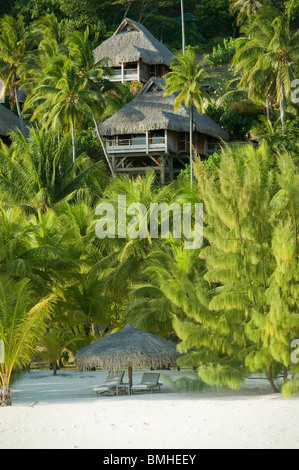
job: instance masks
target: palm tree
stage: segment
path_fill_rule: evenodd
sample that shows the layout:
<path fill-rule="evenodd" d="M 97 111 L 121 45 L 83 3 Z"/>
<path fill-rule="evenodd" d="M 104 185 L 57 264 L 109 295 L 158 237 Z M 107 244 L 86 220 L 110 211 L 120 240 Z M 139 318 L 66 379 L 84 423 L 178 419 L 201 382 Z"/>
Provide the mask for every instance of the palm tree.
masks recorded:
<path fill-rule="evenodd" d="M 92 52 L 92 43 L 89 38 L 89 28 L 83 33 L 76 31 L 69 35 L 63 44 L 58 44 L 55 38 L 41 41 L 38 53 L 33 57 L 31 74 L 33 78 L 29 84 L 30 93 L 23 109 L 32 111 L 31 121 L 36 119 L 42 124 L 55 130 L 70 130 L 72 135 L 73 151 L 73 162 L 76 158 L 75 128 L 81 128 L 84 121 L 96 123 L 96 119 L 105 108 L 104 92 L 113 86 L 107 78 L 111 73 L 104 60 L 94 64 Z"/>
<path fill-rule="evenodd" d="M 43 336 L 41 343 L 42 350 L 37 354 L 50 362 L 51 367 L 53 371 L 53 375 L 56 376 L 57 372 L 58 364 L 61 360 L 63 353 L 67 352 L 69 347 L 75 346 L 75 343 L 80 341 L 83 339 L 80 337 L 75 337 L 71 336 L 70 331 L 65 331 L 65 329 L 55 324 L 53 328 Z"/>
<path fill-rule="evenodd" d="M 8 15 L 4 15 L 0 20 L 0 77 L 4 83 L 5 94 L 9 89 L 10 97 L 10 106 L 12 111 L 16 106 L 19 117 L 22 130 L 24 133 L 24 125 L 21 114 L 21 110 L 18 97 L 20 78 L 23 76 L 26 69 L 26 56 L 30 47 L 30 35 L 26 33 L 23 19 L 21 16 L 14 18 Z"/>
<path fill-rule="evenodd" d="M 36 211 L 40 210 L 44 211 L 62 201 L 73 198 L 80 191 L 85 191 L 86 197 L 94 189 L 96 195 L 98 192 L 97 181 L 102 179 L 103 166 L 102 162 L 95 163 L 85 156 L 78 158 L 76 163 L 72 162 L 70 141 L 67 136 L 58 140 L 57 136 L 54 132 L 43 129 L 32 129 L 27 139 L 19 132 L 12 134 L 12 144 L 9 149 L 3 145 L 0 151 L 0 200 L 10 206 L 19 205 L 27 206 L 27 208 Z"/>
<path fill-rule="evenodd" d="M 196 53 L 189 49 L 183 54 L 178 54 L 174 59 L 171 65 L 171 71 L 163 77 L 166 79 L 166 88 L 165 95 L 168 96 L 174 93 L 180 92 L 175 99 L 175 104 L 174 108 L 176 112 L 183 103 L 190 109 L 190 157 L 191 179 L 191 185 L 193 181 L 193 135 L 194 113 L 194 106 L 197 108 L 198 112 L 204 114 L 206 103 L 210 98 L 206 89 L 210 75 L 196 60 Z"/>
<path fill-rule="evenodd" d="M 230 9 L 232 13 L 238 12 L 237 21 L 238 25 L 245 21 L 244 20 L 248 19 L 257 12 L 260 7 L 265 3 L 265 0 L 230 0 L 231 2 Z"/>
<path fill-rule="evenodd" d="M 174 318 L 181 320 L 187 317 L 196 318 L 200 316 L 202 321 L 206 321 L 206 326 L 213 322 L 212 315 L 209 311 L 208 306 L 210 297 L 208 293 L 208 285 L 203 278 L 205 270 L 204 263 L 198 259 L 199 250 L 184 250 L 184 243 L 180 240 L 169 240 L 163 245 L 158 243 L 148 256 L 143 273 L 143 281 L 132 286 L 130 302 L 127 308 L 128 313 L 125 319 L 137 327 L 145 329 L 153 333 L 158 333 L 166 337 L 173 333 L 173 322 Z"/>
<path fill-rule="evenodd" d="M 10 390 L 9 388 L 12 372 L 16 369 L 20 369 L 29 364 L 38 341 L 45 330 L 47 320 L 53 308 L 55 300 L 55 296 L 51 295 L 44 298 L 36 303 L 32 298 L 32 293 L 28 280 L 22 280 L 18 282 L 14 282 L 7 277 L 0 276 L 0 337 L 4 344 L 5 354 L 5 362 L 0 365 L 1 401 L 0 402 L 1 406 L 6 406 L 11 404 Z"/>
<path fill-rule="evenodd" d="M 111 305 L 114 305 L 116 310 L 122 312 L 123 305 L 127 294 L 131 284 L 139 279 L 144 267 L 145 260 L 157 240 L 151 237 L 150 226 L 150 204 L 155 203 L 170 203 L 173 199 L 174 189 L 172 184 L 163 187 L 157 186 L 155 173 L 149 170 L 144 177 L 140 176 L 134 180 L 127 176 L 119 177 L 112 180 L 105 190 L 103 196 L 99 202 L 110 203 L 114 208 L 117 221 L 116 228 L 116 238 L 98 240 L 99 249 L 101 250 L 102 256 L 98 262 L 94 264 L 93 269 L 97 274 L 101 273 L 101 278 L 104 282 L 104 289 Z M 128 207 L 132 204 L 143 204 L 147 211 L 147 218 L 143 227 L 144 230 L 143 237 L 132 238 L 125 233 L 121 224 L 122 218 L 118 211 L 119 196 L 126 196 L 126 206 Z M 133 219 L 128 216 L 126 222 L 128 223 Z M 126 225 L 126 233 L 128 225 Z"/>
<path fill-rule="evenodd" d="M 299 35 L 298 31 L 293 34 L 290 28 L 289 19 L 282 16 L 279 11 L 272 9 L 266 9 L 258 14 L 253 21 L 242 28 L 242 32 L 245 33 L 245 37 L 237 38 L 236 49 L 236 53 L 233 61 L 236 67 L 236 71 L 242 70 L 243 76 L 240 82 L 240 86 L 248 85 L 253 88 L 258 92 L 263 92 L 268 108 L 270 96 L 274 93 L 280 108 L 280 114 L 282 129 L 284 129 L 286 100 L 289 99 L 291 91 L 291 83 L 298 70 L 299 44 Z"/>

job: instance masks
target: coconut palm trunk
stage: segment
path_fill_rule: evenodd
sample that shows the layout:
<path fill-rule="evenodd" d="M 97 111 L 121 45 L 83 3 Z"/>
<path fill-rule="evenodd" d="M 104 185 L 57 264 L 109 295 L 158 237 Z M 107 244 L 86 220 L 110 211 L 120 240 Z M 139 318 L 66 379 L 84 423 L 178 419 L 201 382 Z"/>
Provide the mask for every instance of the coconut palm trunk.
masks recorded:
<path fill-rule="evenodd" d="M 11 394 L 9 386 L 9 380 L 7 374 L 5 374 L 1 377 L 3 377 L 2 381 L 3 380 L 1 388 L 0 399 L 0 406 L 11 406 Z"/>
<path fill-rule="evenodd" d="M 280 98 L 279 96 L 280 104 L 280 115 L 281 121 L 282 131 L 284 134 L 284 127 L 285 129 L 284 123 L 285 125 L 285 99 L 283 87 L 282 85 L 280 88 Z"/>
<path fill-rule="evenodd" d="M 193 125 L 194 121 L 193 106 L 193 101 L 190 108 L 190 182 L 192 187 L 193 181 Z"/>
<path fill-rule="evenodd" d="M 76 158 L 76 151 L 75 134 L 74 121 L 74 117 L 73 106 L 71 106 L 71 124 L 72 138 L 72 142 L 73 158 L 73 162 L 75 162 Z"/>
<path fill-rule="evenodd" d="M 97 123 L 95 118 L 93 115 L 93 119 L 97 136 L 101 144 L 105 157 L 112 175 L 115 176 L 115 172 L 112 166 L 107 153 L 105 144 L 101 135 L 99 131 Z"/>
<path fill-rule="evenodd" d="M 184 12 L 184 5 L 183 0 L 181 0 L 181 10 L 182 28 L 182 53 L 185 54 L 185 29 Z"/>
<path fill-rule="evenodd" d="M 270 121 L 271 119 L 270 108 L 270 104 L 269 95 L 267 92 L 266 99 L 266 106 L 267 120 Z"/>
<path fill-rule="evenodd" d="M 18 86 L 16 82 L 17 82 L 16 70 L 14 70 L 14 87 L 13 85 L 14 100 L 16 105 L 17 111 L 19 117 L 21 130 L 24 135 L 25 132 L 24 122 L 23 120 L 20 105 L 18 95 Z"/>

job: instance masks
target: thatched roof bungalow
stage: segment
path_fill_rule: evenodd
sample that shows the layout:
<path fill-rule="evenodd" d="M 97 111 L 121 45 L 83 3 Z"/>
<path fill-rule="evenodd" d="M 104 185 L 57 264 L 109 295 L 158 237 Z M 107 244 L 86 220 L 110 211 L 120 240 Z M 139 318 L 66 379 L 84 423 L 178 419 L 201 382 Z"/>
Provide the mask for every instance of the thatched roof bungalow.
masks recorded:
<path fill-rule="evenodd" d="M 99 131 L 106 140 L 106 149 L 116 173 L 126 172 L 139 173 L 156 162 L 155 169 L 161 170 L 161 160 L 166 159 L 164 169 L 172 178 L 174 173 L 180 171 L 188 159 L 189 143 L 190 110 L 183 106 L 175 113 L 174 108 L 175 94 L 165 97 L 165 84 L 163 80 L 153 77 L 148 82 L 139 95 L 99 126 Z M 194 107 L 194 145 L 199 155 L 206 156 L 215 152 L 219 147 L 219 142 L 229 140 L 229 134 L 206 114 L 200 115 Z"/>
<path fill-rule="evenodd" d="M 173 53 L 164 45 L 159 41 L 141 24 L 128 18 L 126 18 L 121 24 L 112 37 L 100 44 L 93 52 L 94 58 L 96 63 L 105 58 L 108 58 L 108 64 L 114 71 L 114 75 L 111 81 L 132 81 L 136 80 L 146 82 L 152 76 L 160 77 L 167 73 L 171 62 L 173 58 Z"/>

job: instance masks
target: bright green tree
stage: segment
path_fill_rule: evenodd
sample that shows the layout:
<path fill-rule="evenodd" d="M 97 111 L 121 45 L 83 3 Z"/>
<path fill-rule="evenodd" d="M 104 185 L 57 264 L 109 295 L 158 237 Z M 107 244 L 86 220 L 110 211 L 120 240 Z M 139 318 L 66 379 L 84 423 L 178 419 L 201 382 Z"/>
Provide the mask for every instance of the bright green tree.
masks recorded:
<path fill-rule="evenodd" d="M 103 166 L 101 162 L 94 163 L 85 155 L 80 156 L 74 164 L 72 160 L 72 151 L 69 137 L 59 137 L 54 132 L 43 129 L 32 128 L 27 139 L 20 133 L 12 133 L 12 145 L 9 149 L 3 145 L 0 154 L 0 198 L 2 202 L 11 205 L 26 205 L 30 209 L 44 211 L 65 199 L 69 200 L 85 190 L 85 196 L 94 191 L 93 197 L 99 193 L 98 181 L 103 180 Z"/>
<path fill-rule="evenodd" d="M 196 107 L 199 113 L 203 114 L 208 100 L 209 100 L 209 95 L 206 90 L 209 82 L 208 80 L 210 76 L 206 69 L 200 66 L 196 59 L 196 55 L 194 51 L 190 49 L 187 49 L 184 55 L 179 53 L 174 59 L 171 65 L 171 71 L 165 75 L 166 83 L 165 95 L 168 96 L 178 92 L 178 94 L 175 99 L 174 109 L 177 111 L 183 103 L 190 111 L 190 157 L 191 179 L 191 185 L 193 180 L 193 142 L 194 120 L 194 107 Z"/>
<path fill-rule="evenodd" d="M 299 277 L 298 272 L 299 250 L 299 178 L 298 169 L 294 164 L 290 155 L 283 154 L 279 156 L 278 164 L 279 172 L 278 178 L 280 190 L 276 194 L 271 203 L 273 210 L 273 226 L 274 230 L 272 242 L 272 247 L 276 262 L 276 267 L 270 279 L 267 295 L 270 308 L 269 314 L 264 325 L 264 319 L 257 319 L 258 327 L 263 327 L 265 344 L 267 344 L 274 359 L 283 365 L 284 369 L 285 383 L 282 390 L 285 395 L 289 395 L 294 392 L 299 390 L 299 382 L 298 378 L 299 366 L 293 362 L 290 353 L 292 341 L 299 339 Z"/>
<path fill-rule="evenodd" d="M 240 84 L 241 87 L 246 85 L 264 94 L 265 100 L 269 101 L 269 96 L 274 93 L 274 95 L 280 108 L 280 116 L 282 128 L 284 130 L 286 103 L 290 103 L 291 87 L 291 82 L 297 76 L 299 51 L 299 34 L 297 30 L 294 34 L 290 27 L 290 19 L 284 16 L 278 11 L 274 9 L 265 9 L 255 16 L 254 20 L 245 25 L 241 31 L 245 34 L 236 41 L 236 53 L 234 59 L 234 64 L 237 71 L 242 70 L 243 75 Z"/>
<path fill-rule="evenodd" d="M 12 111 L 16 106 L 21 126 L 23 133 L 25 129 L 21 114 L 21 110 L 18 95 L 20 84 L 20 79 L 26 75 L 26 57 L 32 45 L 30 39 L 30 34 L 26 33 L 24 22 L 21 16 L 14 18 L 8 15 L 4 15 L 0 20 L 0 79 L 3 79 L 4 85 L 5 93 L 9 92 L 10 96 L 10 104 Z"/>
<path fill-rule="evenodd" d="M 1 406 L 11 405 L 10 386 L 11 375 L 14 370 L 21 369 L 29 364 L 34 353 L 37 344 L 45 330 L 46 326 L 46 322 L 53 308 L 55 300 L 55 296 L 51 295 L 44 298 L 37 302 L 32 298 L 32 294 L 30 286 L 27 280 L 16 282 L 7 277 L 0 277 L 0 339 L 4 342 L 5 358 L 4 363 L 0 365 L 0 373 L 1 393 L 0 402 Z"/>
<path fill-rule="evenodd" d="M 263 4 L 267 3 L 267 0 L 230 0 L 231 4 L 230 6 L 230 10 L 234 13 L 238 12 L 237 20 L 238 24 L 240 24 L 253 15 L 256 14 L 259 9 Z"/>

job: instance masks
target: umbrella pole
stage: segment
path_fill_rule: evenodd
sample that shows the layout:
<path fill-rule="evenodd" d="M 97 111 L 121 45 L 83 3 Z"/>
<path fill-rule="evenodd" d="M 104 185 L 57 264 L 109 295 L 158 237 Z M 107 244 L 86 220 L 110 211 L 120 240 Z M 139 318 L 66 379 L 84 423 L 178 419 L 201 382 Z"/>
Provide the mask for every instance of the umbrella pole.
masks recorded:
<path fill-rule="evenodd" d="M 130 366 L 128 367 L 128 371 L 129 383 L 131 387 L 133 385 L 132 374 L 132 366 Z"/>

